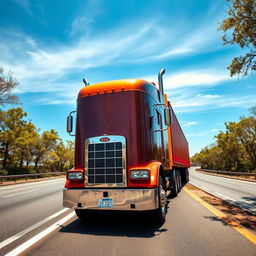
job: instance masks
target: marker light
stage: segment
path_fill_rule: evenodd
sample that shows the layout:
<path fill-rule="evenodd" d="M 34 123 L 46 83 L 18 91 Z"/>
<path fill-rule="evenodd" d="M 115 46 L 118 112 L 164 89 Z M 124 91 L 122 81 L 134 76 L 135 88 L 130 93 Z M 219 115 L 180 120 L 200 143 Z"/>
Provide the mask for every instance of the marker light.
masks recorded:
<path fill-rule="evenodd" d="M 149 171 L 147 170 L 132 170 L 131 169 L 130 174 L 131 179 L 148 179 L 149 177 Z"/>
<path fill-rule="evenodd" d="M 83 173 L 81 172 L 68 172 L 67 175 L 67 179 L 70 180 L 82 180 L 83 178 Z"/>

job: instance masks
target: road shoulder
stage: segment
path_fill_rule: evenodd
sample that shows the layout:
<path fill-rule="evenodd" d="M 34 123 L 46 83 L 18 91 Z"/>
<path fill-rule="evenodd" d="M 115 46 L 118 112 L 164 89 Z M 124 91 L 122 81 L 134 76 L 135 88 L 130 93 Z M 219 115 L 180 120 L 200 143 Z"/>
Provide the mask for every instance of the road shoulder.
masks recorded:
<path fill-rule="evenodd" d="M 255 216 L 249 212 L 231 204 L 219 198 L 205 192 L 194 186 L 190 184 L 187 184 L 184 189 L 189 195 L 199 202 L 216 216 L 216 220 L 219 219 L 230 226 L 236 230 L 244 236 L 253 243 L 256 244 L 256 216 Z"/>

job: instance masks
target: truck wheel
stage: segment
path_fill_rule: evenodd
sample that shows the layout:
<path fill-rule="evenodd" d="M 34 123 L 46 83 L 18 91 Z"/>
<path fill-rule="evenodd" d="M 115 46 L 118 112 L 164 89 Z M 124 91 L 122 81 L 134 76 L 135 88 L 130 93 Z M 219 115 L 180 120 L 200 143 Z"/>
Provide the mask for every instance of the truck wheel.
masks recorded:
<path fill-rule="evenodd" d="M 190 182 L 189 181 L 189 172 L 187 167 L 186 169 L 186 183 Z"/>
<path fill-rule="evenodd" d="M 153 215 L 154 219 L 157 223 L 158 224 L 164 224 L 166 217 L 167 207 L 166 205 L 167 201 L 165 187 L 162 177 L 160 175 L 159 180 L 158 194 L 159 208 L 153 211 Z"/>
<path fill-rule="evenodd" d="M 189 173 L 188 168 L 184 168 L 181 173 L 182 175 L 181 174 L 181 179 L 182 183 L 187 184 L 189 181 Z"/>
<path fill-rule="evenodd" d="M 177 180 L 176 170 L 173 170 L 171 174 L 172 186 L 171 193 L 173 197 L 176 197 L 178 195 L 178 191 Z"/>
<path fill-rule="evenodd" d="M 181 183 L 181 176 L 179 171 L 175 172 L 177 173 L 177 182 L 178 192 L 182 191 L 181 190 L 181 186 L 182 188 Z"/>

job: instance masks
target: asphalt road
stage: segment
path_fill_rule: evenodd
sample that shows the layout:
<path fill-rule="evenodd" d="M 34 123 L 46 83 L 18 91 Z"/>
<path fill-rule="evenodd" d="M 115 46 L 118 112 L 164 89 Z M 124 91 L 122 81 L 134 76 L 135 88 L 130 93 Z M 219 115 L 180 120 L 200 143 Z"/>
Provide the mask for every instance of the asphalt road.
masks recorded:
<path fill-rule="evenodd" d="M 86 222 L 81 222 L 77 217 L 72 215 L 72 210 L 62 209 L 62 191 L 64 180 L 55 180 L 0 188 L 0 244 L 10 237 L 38 224 L 38 226 L 8 245 L 0 249 L 0 255 L 4 255 L 22 244 L 34 239 L 52 227 L 54 222 L 55 229 L 37 242 L 31 242 L 31 245 L 22 255 L 86 255 L 103 256 L 112 255 L 191 255 L 255 255 L 256 249 L 255 245 L 239 233 L 216 217 L 212 213 L 183 190 L 182 190 L 177 198 L 170 199 L 166 223 L 162 226 L 157 226 L 153 224 L 149 216 L 141 213 L 122 213 L 118 212 L 97 214 Z M 64 211 L 40 225 L 37 223 L 59 211 Z M 60 222 L 65 217 L 69 220 Z"/>
<path fill-rule="evenodd" d="M 83 223 L 75 217 L 73 218 L 48 239 L 26 255 L 53 255 L 58 256 L 69 255 L 104 256 L 108 255 L 119 256 L 123 255 L 128 256 L 135 255 L 139 256 L 172 255 L 233 255 L 255 255 L 256 247 L 232 228 L 224 224 L 214 216 L 205 208 L 192 198 L 183 190 L 178 197 L 170 201 L 166 224 L 162 226 L 154 226 L 148 217 L 140 214 L 125 214 L 117 213 L 108 215 L 104 214 L 97 215 L 90 221 Z"/>
<path fill-rule="evenodd" d="M 195 166 L 190 169 L 190 181 L 189 183 L 198 187 L 205 191 L 210 193 L 240 207 L 248 210 L 254 214 L 256 214 L 256 183 L 254 182 L 245 181 L 226 178 L 205 174 L 195 171 Z"/>
<path fill-rule="evenodd" d="M 59 179 L 57 180 L 50 180 L 30 183 L 28 184 L 23 184 L 0 187 L 0 242 L 14 235 L 30 226 L 47 217 L 63 209 L 62 204 L 62 191 L 64 184 L 64 179 Z"/>

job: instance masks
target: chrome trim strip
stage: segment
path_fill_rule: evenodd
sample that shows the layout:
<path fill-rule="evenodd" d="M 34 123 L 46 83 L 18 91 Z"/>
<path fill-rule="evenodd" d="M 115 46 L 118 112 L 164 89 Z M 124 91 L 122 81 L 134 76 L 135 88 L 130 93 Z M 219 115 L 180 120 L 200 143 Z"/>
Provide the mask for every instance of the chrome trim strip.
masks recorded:
<path fill-rule="evenodd" d="M 152 189 L 95 189 L 91 190 L 87 189 L 63 189 L 63 206 L 66 207 L 76 209 L 106 210 L 131 210 L 136 211 L 153 210 L 159 208 L 158 193 L 158 188 Z M 99 200 L 104 198 L 113 199 L 113 207 L 109 207 L 105 208 L 98 207 Z M 103 197 L 103 192 L 108 192 L 108 197 Z M 136 208 L 131 208 L 132 203 Z"/>
<path fill-rule="evenodd" d="M 88 187 L 127 187 L 127 177 L 126 172 L 127 168 L 126 157 L 126 140 L 124 136 L 114 135 L 109 135 L 103 134 L 105 135 L 88 138 L 85 142 L 85 186 Z M 114 142 L 112 143 L 121 142 L 122 144 L 122 170 L 123 182 L 121 183 L 106 183 L 102 184 L 88 183 L 88 145 L 90 144 L 107 143 L 105 142 L 101 142 L 100 139 L 105 138 L 107 137 L 111 140 L 107 141 L 109 143 Z"/>

